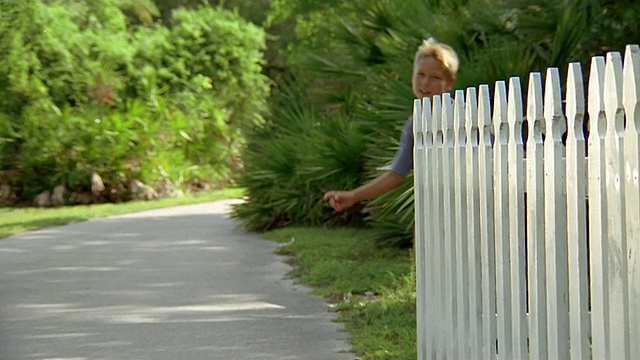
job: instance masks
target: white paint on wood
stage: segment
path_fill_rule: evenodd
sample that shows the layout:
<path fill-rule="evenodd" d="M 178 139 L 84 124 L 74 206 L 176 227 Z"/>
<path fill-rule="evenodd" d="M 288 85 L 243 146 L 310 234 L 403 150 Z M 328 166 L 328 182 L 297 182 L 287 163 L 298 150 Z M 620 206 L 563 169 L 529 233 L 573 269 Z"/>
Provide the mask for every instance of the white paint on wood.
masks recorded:
<path fill-rule="evenodd" d="M 545 227 L 544 194 L 543 139 L 545 132 L 543 109 L 543 95 L 542 78 L 540 73 L 532 73 L 529 78 L 527 107 L 528 137 L 526 147 L 526 179 L 525 183 L 527 196 L 527 247 L 529 294 L 529 350 L 531 359 L 544 359 L 548 357 L 546 289 L 546 257 L 544 235 Z"/>
<path fill-rule="evenodd" d="M 482 359 L 496 359 L 496 351 L 497 333 L 495 291 L 496 291 L 495 269 L 494 225 L 493 194 L 492 156 L 491 143 L 492 134 L 491 119 L 491 110 L 489 96 L 489 89 L 487 85 L 481 85 L 479 89 L 478 121 L 479 133 L 478 163 L 479 175 L 480 226 L 480 237 L 482 264 L 482 310 L 483 322 Z"/>
<path fill-rule="evenodd" d="M 425 151 L 422 109 L 422 103 L 418 98 L 414 102 L 413 112 L 414 134 L 414 186 L 415 218 L 416 222 L 415 231 L 414 248 L 416 268 L 416 291 L 417 295 L 416 304 L 416 311 L 417 319 L 425 319 L 429 313 L 426 309 L 426 301 L 425 297 L 427 293 L 424 243 L 426 224 L 425 199 L 425 192 L 423 188 L 425 185 L 425 173 L 428 168 L 425 162 Z M 428 332 L 427 321 L 417 321 L 418 357 L 421 360 L 426 360 Z"/>
<path fill-rule="evenodd" d="M 508 130 L 507 160 L 508 168 L 508 195 L 510 270 L 511 288 L 511 313 L 512 359 L 528 359 L 527 340 L 528 330 L 526 314 L 525 253 L 525 222 L 523 160 L 524 145 L 522 137 L 523 109 L 520 78 L 511 78 L 509 83 L 508 106 L 507 110 Z"/>
<path fill-rule="evenodd" d="M 446 356 L 447 343 L 446 318 L 444 317 L 445 311 L 445 303 L 447 300 L 445 292 L 445 285 L 444 260 L 442 254 L 444 254 L 442 215 L 443 203 L 443 195 L 441 190 L 443 185 L 442 176 L 434 176 L 432 184 L 433 218 L 433 243 L 434 253 L 430 255 L 432 261 L 434 265 L 434 281 L 435 285 L 434 298 L 434 310 L 436 314 L 436 320 L 435 324 L 437 331 L 435 338 L 437 342 L 435 358 L 440 359 Z M 442 170 L 442 154 L 443 140 L 441 128 L 442 118 L 442 102 L 440 96 L 433 96 L 432 131 L 434 135 L 434 142 L 432 154 L 433 174 L 440 174 Z"/>
<path fill-rule="evenodd" d="M 423 295 L 425 299 L 425 305 L 427 313 L 425 324 L 427 334 L 427 338 L 422 340 L 426 343 L 426 350 L 424 357 L 428 359 L 434 359 L 437 349 L 437 335 L 438 330 L 435 324 L 437 323 L 435 308 L 436 304 L 436 271 L 433 260 L 436 255 L 436 251 L 434 245 L 435 238 L 433 232 L 436 209 L 431 206 L 434 206 L 432 181 L 427 181 L 427 178 L 434 167 L 432 153 L 433 153 L 434 137 L 431 114 L 432 114 L 432 104 L 430 98 L 424 98 L 422 104 L 422 121 L 424 136 L 425 160 L 425 167 L 424 174 L 425 183 L 418 188 L 424 192 L 425 212 L 424 224 L 425 228 L 425 234 L 423 239 L 415 239 L 423 244 L 424 252 L 425 284 L 427 288 L 426 293 Z"/>
<path fill-rule="evenodd" d="M 604 112 L 604 78 L 605 62 L 603 57 L 593 57 L 591 64 L 588 92 L 589 96 L 588 101 L 589 125 L 590 134 L 588 140 L 588 162 L 589 235 L 589 250 L 591 274 L 591 318 L 592 340 L 592 353 L 594 359 L 610 359 L 609 336 L 609 328 L 608 267 L 607 263 L 608 249 L 605 245 L 605 235 L 607 231 L 606 212 L 606 194 L 604 190 L 604 137 L 606 129 L 606 118 Z"/>
<path fill-rule="evenodd" d="M 459 90 L 455 92 L 453 129 L 452 130 L 454 138 L 453 147 L 453 161 L 454 179 L 453 183 L 454 199 L 454 224 L 455 232 L 453 240 L 455 244 L 456 258 L 453 265 L 456 269 L 456 276 L 455 280 L 457 305 L 454 316 L 457 327 L 457 358 L 471 358 L 469 347 L 470 343 L 469 312 L 469 305 L 470 299 L 469 286 L 468 253 L 467 200 L 466 195 L 467 163 L 465 155 L 466 135 L 464 126 L 465 112 L 465 106 L 464 91 Z"/>
<path fill-rule="evenodd" d="M 586 181 L 584 177 L 585 169 L 585 144 L 583 131 L 584 105 L 584 97 L 582 77 L 582 71 L 579 63 L 569 64 L 566 100 L 567 128 L 566 153 L 567 205 L 567 226 L 569 257 L 569 275 L 570 321 L 571 359 L 585 359 L 590 356 L 588 287 L 586 211 Z"/>
<path fill-rule="evenodd" d="M 448 255 L 444 257 L 444 273 L 445 291 L 444 293 L 446 333 L 447 337 L 446 345 L 447 353 L 447 359 L 459 358 L 455 351 L 457 343 L 457 328 L 455 314 L 457 310 L 457 290 L 454 284 L 456 277 L 456 255 L 454 238 L 455 234 L 454 211 L 454 195 L 452 186 L 448 186 L 454 182 L 453 155 L 453 142 L 454 138 L 453 125 L 453 108 L 450 94 L 444 93 L 442 96 L 442 131 L 443 137 L 442 160 L 442 177 L 443 185 L 441 189 L 443 196 L 443 205 L 442 209 L 444 230 L 443 235 L 443 245 L 444 253 Z"/>
<path fill-rule="evenodd" d="M 477 186 L 479 182 L 478 161 L 478 110 L 476 88 L 468 88 L 466 98 L 465 126 L 466 136 L 465 156 L 467 167 L 467 187 L 466 191 L 467 201 L 467 237 L 466 241 L 468 246 L 469 300 L 469 334 L 470 358 L 481 353 L 482 345 L 482 320 L 481 271 L 480 222 L 480 207 Z"/>
<path fill-rule="evenodd" d="M 498 342 L 498 351 L 500 358 L 510 359 L 514 356 L 512 351 L 511 300 L 510 255 L 509 251 L 510 245 L 509 233 L 508 198 L 507 147 L 508 138 L 506 84 L 502 81 L 498 81 L 495 85 L 493 115 L 493 122 L 495 137 L 493 166 L 494 188 L 494 213 L 495 255 L 496 277 L 496 298 Z"/>
<path fill-rule="evenodd" d="M 542 79 L 539 73 L 530 74 L 527 98 L 526 124 L 523 124 L 523 106 L 519 78 L 510 78 L 508 100 L 504 82 L 497 82 L 493 110 L 487 85 L 480 86 L 477 99 L 473 88 L 456 92 L 454 104 L 449 94 L 414 102 L 416 241 L 418 359 L 480 358 L 529 359 L 634 359 L 640 357 L 640 224 L 639 133 L 640 49 L 636 46 L 628 46 L 623 69 L 619 53 L 609 53 L 606 64 L 602 57 L 592 58 L 588 92 L 588 121 L 585 112 L 582 74 L 579 64 L 569 64 L 565 113 L 562 107 L 558 69 L 548 69 L 543 100 Z M 527 130 L 526 145 L 521 137 L 523 128 Z M 588 127 L 589 135 L 586 140 L 582 129 Z"/>
<path fill-rule="evenodd" d="M 562 136 L 566 128 L 565 121 L 562 111 L 561 90 L 558 68 L 550 68 L 547 72 L 545 88 L 544 114 L 546 134 L 544 144 L 545 227 L 547 278 L 547 317 L 549 354 L 549 359 L 566 359 L 569 355 L 568 280 L 567 258 L 568 260 L 566 225 L 566 187 L 564 166 L 563 162 L 564 150 L 562 143 Z"/>
<path fill-rule="evenodd" d="M 608 254 L 610 317 L 610 324 L 616 324 L 610 327 L 611 357 L 615 359 L 628 359 L 630 348 L 628 335 L 629 327 L 628 311 L 629 307 L 628 296 L 628 285 L 626 233 L 623 229 L 626 210 L 622 205 L 624 197 L 624 183 L 622 179 L 623 164 L 621 155 L 624 147 L 624 140 L 621 136 L 624 129 L 624 115 L 622 107 L 622 61 L 619 53 L 608 53 L 605 67 L 604 90 L 604 102 L 607 121 L 607 129 L 604 142 L 605 162 L 605 182 L 607 217 L 607 235 L 605 239 Z"/>
<path fill-rule="evenodd" d="M 639 140 L 640 122 L 640 48 L 636 45 L 626 47 L 623 77 L 623 88 L 624 94 L 623 103 L 625 110 L 627 126 L 624 135 L 625 142 L 624 155 L 626 215 L 627 213 L 626 231 L 628 251 L 629 309 L 629 319 L 630 359 L 640 359 L 640 308 L 640 183 L 639 174 L 640 144 Z"/>

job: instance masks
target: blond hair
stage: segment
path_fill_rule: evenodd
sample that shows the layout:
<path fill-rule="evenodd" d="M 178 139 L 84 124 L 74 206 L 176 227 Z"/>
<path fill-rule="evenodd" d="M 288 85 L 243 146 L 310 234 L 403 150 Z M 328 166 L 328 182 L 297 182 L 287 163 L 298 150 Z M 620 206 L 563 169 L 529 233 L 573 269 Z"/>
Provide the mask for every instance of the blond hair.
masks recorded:
<path fill-rule="evenodd" d="M 438 60 L 445 67 L 452 77 L 455 77 L 457 73 L 459 65 L 459 60 L 455 51 L 451 46 L 441 43 L 440 43 L 433 38 L 425 39 L 417 50 L 414 61 L 414 67 L 416 66 L 419 60 L 431 56 Z"/>

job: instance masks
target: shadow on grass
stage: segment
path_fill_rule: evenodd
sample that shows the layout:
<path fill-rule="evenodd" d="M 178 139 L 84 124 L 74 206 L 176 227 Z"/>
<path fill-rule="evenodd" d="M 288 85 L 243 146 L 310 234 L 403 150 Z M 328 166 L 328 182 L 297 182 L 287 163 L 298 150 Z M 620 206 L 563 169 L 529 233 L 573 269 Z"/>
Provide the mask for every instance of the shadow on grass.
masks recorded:
<path fill-rule="evenodd" d="M 87 220 L 86 218 L 75 216 L 68 216 L 66 217 L 60 217 L 30 220 L 25 222 L 18 222 L 8 223 L 0 225 L 0 239 L 8 237 L 15 234 L 42 229 L 47 227 L 56 226 L 60 226 L 72 223 L 74 223 Z"/>

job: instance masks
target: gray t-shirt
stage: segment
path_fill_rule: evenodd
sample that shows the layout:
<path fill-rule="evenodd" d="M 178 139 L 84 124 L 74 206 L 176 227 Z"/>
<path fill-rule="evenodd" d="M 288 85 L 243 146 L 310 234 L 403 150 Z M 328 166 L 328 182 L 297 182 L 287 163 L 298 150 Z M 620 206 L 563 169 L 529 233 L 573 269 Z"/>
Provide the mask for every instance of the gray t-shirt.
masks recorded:
<path fill-rule="evenodd" d="M 410 116 L 404 126 L 403 131 L 398 150 L 393 161 L 391 169 L 394 172 L 406 177 L 413 168 L 413 150 L 414 145 L 413 122 L 413 118 Z"/>

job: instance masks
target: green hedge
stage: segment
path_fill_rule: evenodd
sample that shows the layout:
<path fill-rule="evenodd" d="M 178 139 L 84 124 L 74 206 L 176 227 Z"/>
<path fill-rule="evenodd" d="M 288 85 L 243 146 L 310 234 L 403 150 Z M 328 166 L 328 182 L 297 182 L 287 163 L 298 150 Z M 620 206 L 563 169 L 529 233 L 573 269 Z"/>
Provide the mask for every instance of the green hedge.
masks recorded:
<path fill-rule="evenodd" d="M 126 2 L 105 0 L 95 1 L 25 1 L 0 3 L 0 101 L 0 184 L 9 184 L 16 201 L 26 201 L 43 191 L 62 185 L 71 192 L 89 192 L 93 172 L 101 177 L 108 190 L 93 201 L 116 201 L 129 199 L 131 183 L 138 180 L 162 196 L 193 187 L 216 186 L 230 182 L 232 172 L 240 167 L 239 152 L 245 143 L 242 131 L 247 125 L 261 123 L 269 90 L 269 80 L 261 74 L 266 35 L 262 29 L 244 20 L 235 12 L 207 6 L 191 10 L 174 10 L 170 28 L 158 23 L 140 24 L 127 16 L 120 7 Z"/>

